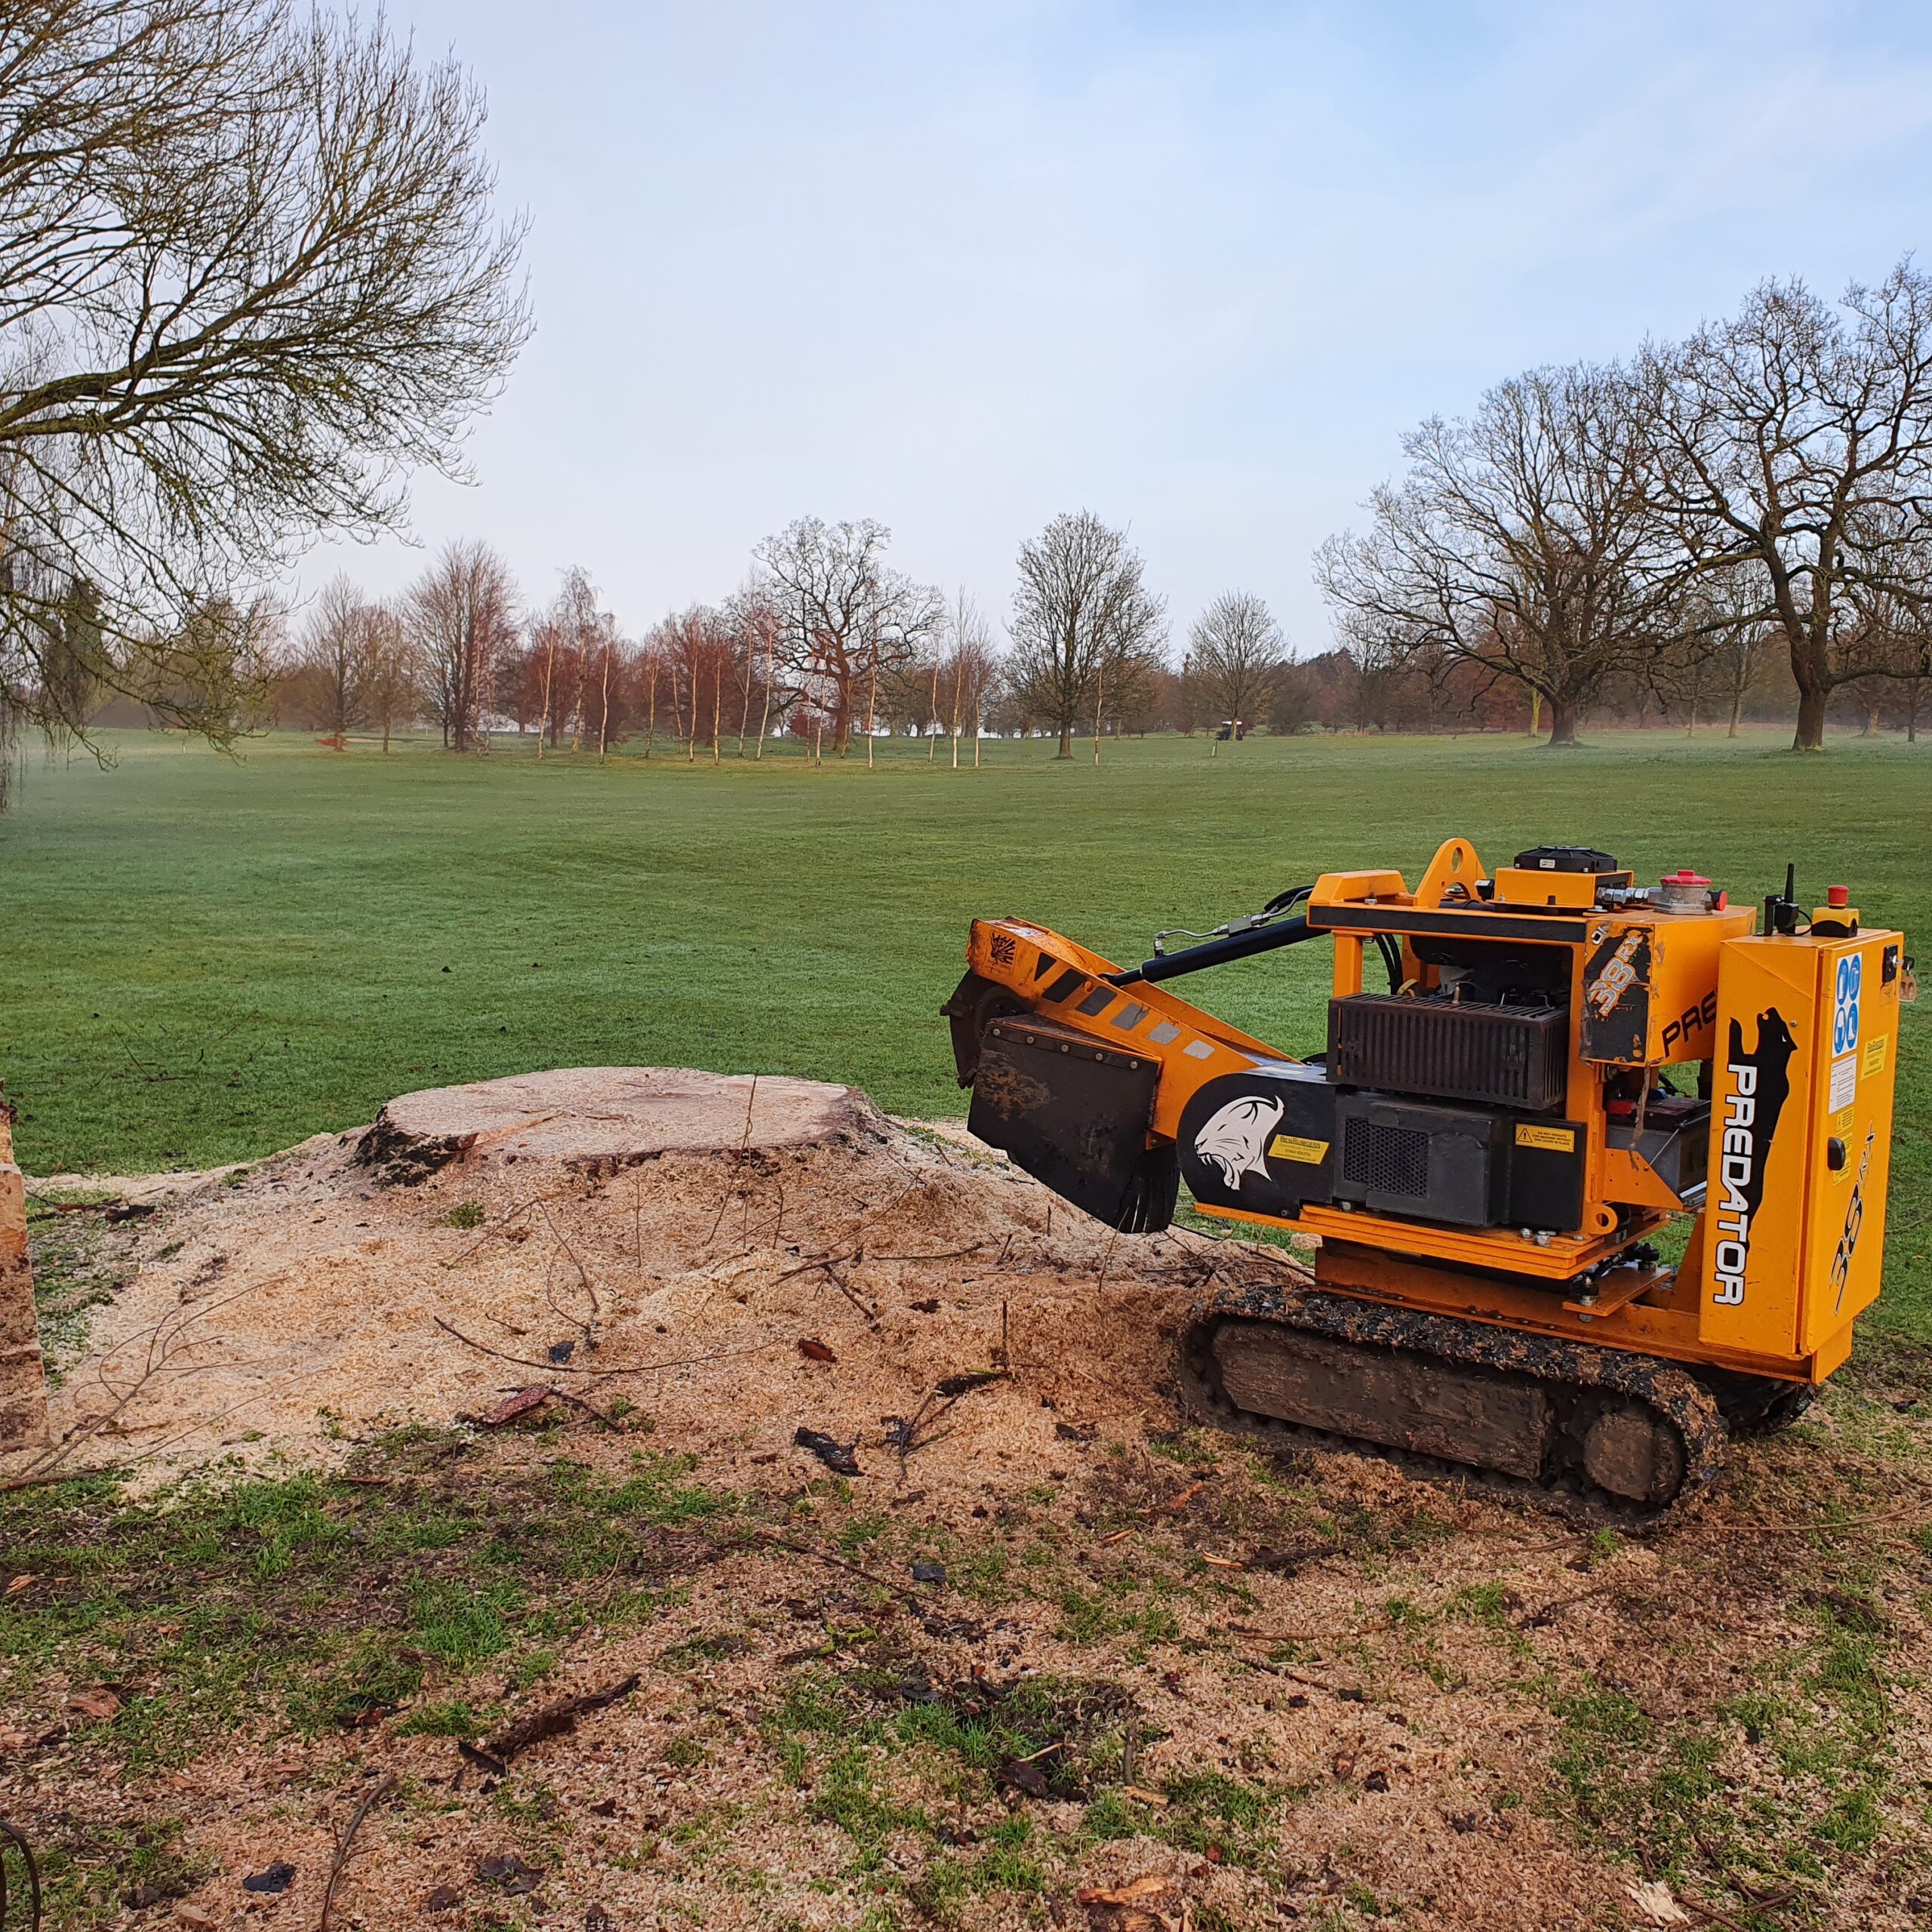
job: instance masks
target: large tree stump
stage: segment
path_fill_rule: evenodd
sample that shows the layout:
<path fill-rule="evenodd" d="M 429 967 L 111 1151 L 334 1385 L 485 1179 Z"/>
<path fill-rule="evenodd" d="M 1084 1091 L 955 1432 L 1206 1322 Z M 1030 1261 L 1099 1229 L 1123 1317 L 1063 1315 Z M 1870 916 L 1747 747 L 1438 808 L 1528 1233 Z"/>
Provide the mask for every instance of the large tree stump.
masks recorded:
<path fill-rule="evenodd" d="M 45 1439 L 48 1419 L 44 1367 L 38 1338 L 27 1235 L 24 1179 L 13 1156 L 11 1125 L 4 1107 L 0 1107 L 0 1451 L 35 1446 Z"/>
<path fill-rule="evenodd" d="M 755 1151 L 820 1141 L 863 1129 L 877 1120 L 864 1096 L 853 1088 L 782 1077 L 728 1076 L 678 1069 L 589 1068 L 558 1069 L 411 1093 L 390 1100 L 363 1136 L 354 1158 L 386 1185 L 416 1185 L 459 1160 L 490 1157 L 555 1161 L 583 1173 L 608 1173 L 673 1152 Z"/>

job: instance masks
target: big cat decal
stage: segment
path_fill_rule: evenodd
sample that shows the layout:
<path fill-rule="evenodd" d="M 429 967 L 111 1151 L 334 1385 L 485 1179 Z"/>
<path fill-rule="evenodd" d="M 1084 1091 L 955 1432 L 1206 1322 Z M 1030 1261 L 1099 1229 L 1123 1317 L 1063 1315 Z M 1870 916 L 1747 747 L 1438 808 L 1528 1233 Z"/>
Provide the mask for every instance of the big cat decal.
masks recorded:
<path fill-rule="evenodd" d="M 1729 1024 L 1728 1091 L 1724 1095 L 1721 1155 L 1715 1181 L 1721 1191 L 1716 1201 L 1714 1303 L 1734 1306 L 1744 1301 L 1752 1224 L 1762 1201 L 1767 1165 L 1778 1123 L 1789 1093 L 1789 1065 L 1797 1045 L 1788 1023 L 1774 1008 L 1758 1015 L 1757 1042 L 1748 1054 L 1744 1049 L 1742 1022 L 1734 1019 Z"/>
<path fill-rule="evenodd" d="M 1864 1211 L 1864 1192 L 1876 1138 L 1876 1128 L 1868 1129 L 1841 1234 L 1836 1247 L 1830 1277 L 1835 1290 L 1835 1311 L 1841 1312 L 1852 1262 L 1862 1229 Z"/>
<path fill-rule="evenodd" d="M 1244 1176 L 1252 1172 L 1269 1178 L 1263 1154 L 1268 1137 L 1281 1120 L 1286 1109 L 1280 1099 L 1247 1095 L 1223 1105 L 1204 1123 L 1195 1139 L 1195 1157 L 1218 1168 L 1226 1189 L 1238 1193 Z"/>

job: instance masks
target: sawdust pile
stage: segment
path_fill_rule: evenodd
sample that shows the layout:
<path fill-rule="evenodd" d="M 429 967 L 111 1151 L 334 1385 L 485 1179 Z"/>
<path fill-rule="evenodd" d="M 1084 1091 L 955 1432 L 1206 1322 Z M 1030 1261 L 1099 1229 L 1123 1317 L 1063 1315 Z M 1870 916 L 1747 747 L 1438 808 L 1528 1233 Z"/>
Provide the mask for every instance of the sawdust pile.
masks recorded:
<path fill-rule="evenodd" d="M 54 1395 L 54 1428 L 162 1476 L 227 1454 L 324 1463 L 385 1428 L 486 1416 L 516 1392 L 544 1385 L 561 1401 L 646 1410 L 680 1445 L 703 1452 L 790 1453 L 799 1427 L 875 1447 L 946 1378 L 1000 1364 L 1004 1349 L 1030 1368 L 1028 1398 L 989 1390 L 921 1469 L 921 1480 L 968 1479 L 1053 1440 L 1054 1404 L 1096 1420 L 1140 1414 L 1158 1398 L 1174 1324 L 1207 1269 L 1198 1240 L 1119 1241 L 998 1160 L 890 1121 L 856 1090 L 785 1078 L 731 1078 L 674 1070 L 589 1069 L 541 1073 L 401 1097 L 367 1131 L 318 1137 L 251 1168 L 202 1178 L 174 1197 L 129 1197 L 155 1208 L 132 1244 L 131 1284 L 94 1321 L 89 1350 Z"/>
<path fill-rule="evenodd" d="M 87 1923 L 312 1927 L 355 1821 L 368 1815 L 334 1903 L 340 1924 L 789 1928 L 1057 1925 L 1118 1932 L 1403 1923 L 1419 1932 L 1785 1922 L 1900 1931 L 1927 1921 L 1925 1750 L 1932 1727 L 1921 1425 L 1892 1409 L 1884 1439 L 1838 1435 L 1840 1390 L 1797 1437 L 1737 1446 L 1725 1481 L 1653 1544 L 1618 1539 L 1348 1452 L 1273 1457 L 1235 1439 L 1175 1431 L 1174 1333 L 1198 1294 L 1288 1264 L 1238 1242 L 1112 1237 L 980 1148 L 888 1119 L 851 1088 L 660 1070 L 577 1069 L 403 1097 L 365 1130 L 319 1137 L 244 1171 L 95 1186 L 92 1217 L 115 1284 L 53 1398 L 68 1467 L 121 1463 L 152 1490 L 211 1462 L 331 1469 L 317 1504 L 340 1538 L 309 1573 L 140 1577 L 127 1617 L 23 1657 L 0 1726 L 0 1810 L 90 1874 Z M 546 1635 L 540 1667 L 509 1633 L 473 1669 L 425 1667 L 416 1691 L 306 1731 L 261 1710 L 225 1746 L 128 1768 L 122 1728 L 189 1723 L 204 1682 L 173 1648 L 190 1615 L 270 1625 L 334 1672 L 333 1619 L 383 1635 L 343 1654 L 381 1660 L 420 1639 L 410 1594 L 494 1588 L 503 1512 L 541 1521 L 569 1484 L 627 1484 L 651 1455 L 681 1466 L 735 1514 L 638 1515 L 619 1526 L 627 1566 L 518 1571 Z M 0 1558 L 0 1604 L 51 1615 L 90 1602 L 116 1540 L 111 1506 L 53 1502 L 38 1555 Z M 937 1719 L 1029 1693 L 1091 1708 L 1020 1755 L 968 1772 Z M 1866 1760 L 1899 1767 L 1870 1798 L 1876 1837 L 1817 1864 L 1783 1862 L 1787 1838 L 1817 1850 Z M 1884 1744 L 1824 1663 L 1850 1641 L 1888 1678 Z M 451 1727 L 471 1707 L 531 1743 L 495 1766 Z M 385 1552 L 377 1518 L 408 1512 L 473 1527 Z M 1833 1538 L 1779 1535 L 1796 1496 L 1845 1525 Z M 165 1847 L 174 1889 L 134 1874 L 114 1845 Z M 863 1479 L 832 1481 L 820 1452 L 855 1460 Z"/>

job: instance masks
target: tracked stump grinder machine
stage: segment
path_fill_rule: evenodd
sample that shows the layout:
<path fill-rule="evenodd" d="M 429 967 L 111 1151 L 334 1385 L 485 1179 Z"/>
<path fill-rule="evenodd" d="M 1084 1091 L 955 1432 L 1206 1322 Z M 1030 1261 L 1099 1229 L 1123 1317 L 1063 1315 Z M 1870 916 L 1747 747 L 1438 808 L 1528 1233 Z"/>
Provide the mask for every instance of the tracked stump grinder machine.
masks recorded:
<path fill-rule="evenodd" d="M 1491 873 L 1462 838 L 1444 843 L 1413 891 L 1395 871 L 1331 872 L 1188 946 L 1124 970 L 1057 934 L 1019 918 L 974 921 L 965 976 L 945 1007 L 972 1131 L 1079 1209 L 1130 1235 L 1167 1227 L 1183 1181 L 1204 1215 L 1316 1238 L 1312 1284 L 1240 1290 L 1203 1303 L 1183 1341 L 1183 1382 L 1197 1408 L 1228 1428 L 1315 1431 L 1496 1472 L 1637 1515 L 1663 1510 L 1714 1476 L 1728 1435 L 1783 1426 L 1850 1353 L 1854 1319 L 1878 1294 L 1901 1001 L 1912 983 L 1900 932 L 1864 927 L 1844 887 L 1803 912 L 1790 875 L 1758 915 L 1689 870 L 1646 888 L 1595 849 L 1539 847 Z M 1334 946 L 1326 1053 L 1299 1061 L 1164 991 L 1177 976 L 1326 937 Z M 1371 950 L 1386 972 L 1387 991 L 1364 987 Z M 1674 1263 L 1663 1257 L 1688 1216 L 1688 1237 Z"/>

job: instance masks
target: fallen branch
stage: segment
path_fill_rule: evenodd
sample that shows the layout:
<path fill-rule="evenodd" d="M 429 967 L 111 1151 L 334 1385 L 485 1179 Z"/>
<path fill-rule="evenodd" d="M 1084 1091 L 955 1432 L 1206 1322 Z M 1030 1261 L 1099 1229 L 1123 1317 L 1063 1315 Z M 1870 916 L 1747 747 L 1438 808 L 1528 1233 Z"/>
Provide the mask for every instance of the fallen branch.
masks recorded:
<path fill-rule="evenodd" d="M 1898 1509 L 1828 1521 L 1777 1522 L 1741 1519 L 1713 1522 L 1710 1527 L 1723 1532 L 1740 1530 L 1767 1534 L 1824 1534 L 1875 1524 L 1900 1521 L 1924 1512 L 1923 1503 L 1906 1506 Z"/>
<path fill-rule="evenodd" d="M 704 1364 L 740 1355 L 765 1352 L 781 1344 L 774 1341 L 656 1363 L 586 1368 L 515 1356 L 479 1342 L 462 1332 L 440 1316 L 434 1316 L 434 1324 L 462 1343 L 478 1352 L 512 1364 L 540 1369 L 549 1374 L 575 1374 L 595 1380 L 657 1372 L 680 1367 Z"/>
<path fill-rule="evenodd" d="M 854 1307 L 865 1317 L 869 1324 L 875 1328 L 879 1326 L 880 1318 L 876 1309 L 868 1306 L 861 1297 L 838 1274 L 835 1266 L 827 1263 L 823 1269 L 827 1278 Z"/>
<path fill-rule="evenodd" d="M 0 1494 L 11 1494 L 35 1487 L 82 1480 L 90 1476 L 107 1475 L 122 1473 L 131 1464 L 58 1469 L 51 1472 L 26 1475 L 0 1481 Z M 4 1914 L 0 1914 L 0 1927 L 4 1925 Z"/>
<path fill-rule="evenodd" d="M 857 1577 L 877 1588 L 914 1603 L 921 1601 L 916 1591 L 889 1581 L 858 1565 L 773 1531 L 762 1531 L 757 1532 L 758 1540 Z"/>
<path fill-rule="evenodd" d="M 601 1298 L 582 1260 L 550 1214 L 546 1203 L 538 1202 L 538 1208 L 555 1239 L 576 1267 L 581 1284 L 591 1300 L 592 1319 L 601 1314 Z M 591 1324 L 583 1324 L 587 1333 Z"/>
<path fill-rule="evenodd" d="M 552 1386 L 549 1392 L 552 1398 L 580 1410 L 608 1429 L 617 1433 L 625 1432 L 619 1420 L 583 1398 L 566 1390 Z"/>
<path fill-rule="evenodd" d="M 475 1241 L 457 1254 L 438 1264 L 445 1269 L 455 1268 L 477 1253 L 502 1229 L 525 1216 L 553 1195 L 533 1196 L 485 1224 L 483 1232 Z"/>
<path fill-rule="evenodd" d="M 803 1262 L 774 1276 L 767 1286 L 776 1286 L 795 1278 L 834 1264 L 851 1262 L 863 1255 L 862 1247 L 855 1247 L 838 1254 L 829 1254 Z"/>
<path fill-rule="evenodd" d="M 0 1835 L 17 1847 L 23 1866 L 28 1887 L 26 1932 L 38 1932 L 42 1918 L 42 1898 L 38 1868 L 32 1847 L 24 1835 L 5 1819 L 0 1819 Z M 4 1847 L 0 1845 L 0 1926 L 5 1926 L 8 1918 L 8 1901 Z"/>
<path fill-rule="evenodd" d="M 343 1830 L 329 1870 L 318 1922 L 318 1932 L 328 1932 L 334 1894 L 339 1878 L 349 1857 L 355 1837 L 372 1807 L 395 1789 L 397 1781 L 395 1774 L 386 1774 L 363 1798 Z"/>
<path fill-rule="evenodd" d="M 515 1723 L 485 1742 L 480 1749 L 502 1768 L 508 1766 L 518 1754 L 537 1742 L 572 1731 L 579 1717 L 608 1707 L 629 1695 L 641 1684 L 641 1674 L 633 1672 L 627 1678 L 603 1690 L 585 1694 L 549 1705 Z"/>

